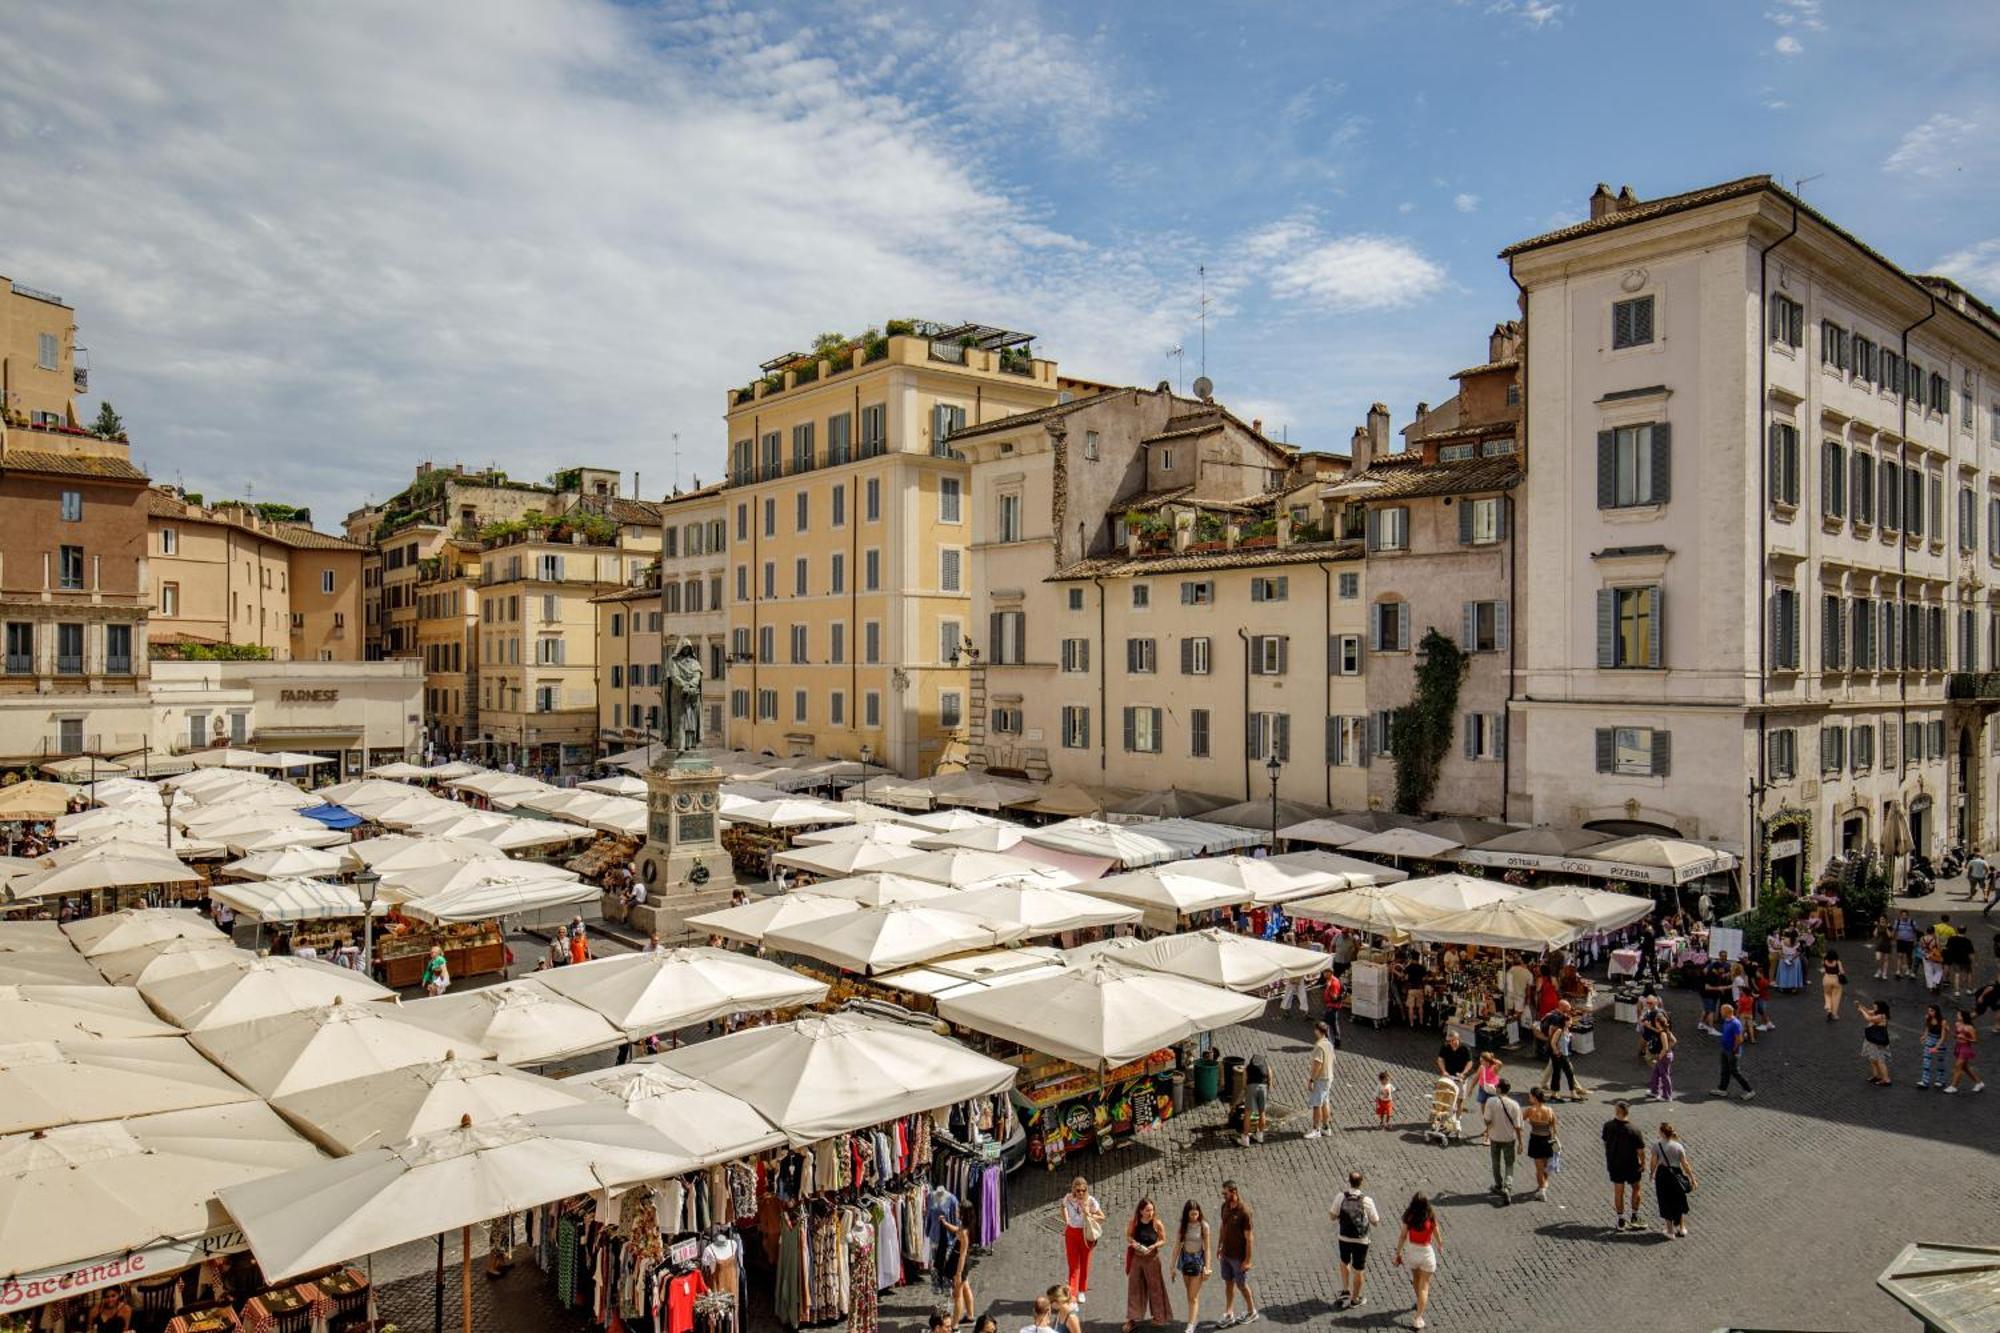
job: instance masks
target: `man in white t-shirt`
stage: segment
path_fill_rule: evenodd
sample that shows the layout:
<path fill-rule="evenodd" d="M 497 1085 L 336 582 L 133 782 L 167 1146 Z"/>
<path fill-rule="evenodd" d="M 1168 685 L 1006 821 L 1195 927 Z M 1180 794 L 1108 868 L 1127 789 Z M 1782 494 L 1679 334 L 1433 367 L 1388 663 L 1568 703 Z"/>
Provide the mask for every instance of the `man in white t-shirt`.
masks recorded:
<path fill-rule="evenodd" d="M 1330 1038 L 1328 1026 L 1324 1023 L 1315 1024 L 1315 1035 L 1308 1078 L 1308 1102 L 1312 1125 L 1303 1137 L 1314 1140 L 1324 1135 L 1330 1127 L 1330 1088 L 1336 1053 Z"/>
<path fill-rule="evenodd" d="M 1519 1102 L 1510 1096 L 1511 1084 L 1503 1078 L 1497 1085 L 1496 1095 L 1489 1098 L 1482 1109 L 1486 1141 L 1489 1145 L 1494 1182 L 1493 1191 L 1499 1195 L 1503 1205 L 1511 1205 L 1514 1167 L 1524 1139 L 1524 1114 Z"/>
<path fill-rule="evenodd" d="M 1337 1229 L 1341 1291 L 1335 1300 L 1335 1308 L 1341 1311 L 1366 1304 L 1363 1289 L 1372 1228 L 1381 1224 L 1381 1219 L 1374 1200 L 1362 1191 L 1363 1173 L 1357 1169 L 1348 1175 L 1348 1184 L 1329 1211 Z"/>

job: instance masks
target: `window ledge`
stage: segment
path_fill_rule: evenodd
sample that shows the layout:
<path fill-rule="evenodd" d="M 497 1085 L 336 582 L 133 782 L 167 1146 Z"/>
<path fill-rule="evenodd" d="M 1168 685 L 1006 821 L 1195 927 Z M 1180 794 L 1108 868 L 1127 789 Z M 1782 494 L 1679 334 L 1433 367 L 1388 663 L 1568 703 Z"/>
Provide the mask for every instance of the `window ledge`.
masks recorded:
<path fill-rule="evenodd" d="M 1602 519 L 1609 522 L 1620 523 L 1633 523 L 1650 521 L 1662 516 L 1666 507 L 1665 503 L 1649 503 L 1641 505 L 1631 505 L 1602 507 L 1598 511 Z"/>
<path fill-rule="evenodd" d="M 1603 395 L 1594 402 L 1600 406 L 1614 403 L 1625 404 L 1654 400 L 1664 403 L 1671 396 L 1672 390 L 1663 384 L 1614 391 Z M 1617 349 L 1621 351 L 1629 351 L 1638 349 Z"/>

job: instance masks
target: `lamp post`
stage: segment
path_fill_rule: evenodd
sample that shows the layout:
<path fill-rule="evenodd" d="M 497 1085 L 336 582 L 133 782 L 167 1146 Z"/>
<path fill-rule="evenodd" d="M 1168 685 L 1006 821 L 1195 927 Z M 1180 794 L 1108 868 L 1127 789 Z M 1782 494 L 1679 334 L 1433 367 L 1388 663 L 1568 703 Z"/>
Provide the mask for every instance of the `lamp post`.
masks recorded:
<path fill-rule="evenodd" d="M 1274 749 L 1267 762 L 1266 768 L 1271 788 L 1271 830 L 1272 852 L 1277 853 L 1279 819 L 1278 804 L 1278 788 L 1282 765 Z"/>
<path fill-rule="evenodd" d="M 873 753 L 871 748 L 867 743 L 863 743 L 859 750 L 859 758 L 861 766 L 861 799 L 864 804 L 867 798 L 867 790 L 866 785 L 868 776 L 867 769 L 872 764 Z"/>
<path fill-rule="evenodd" d="M 382 877 L 370 867 L 365 867 L 354 876 L 354 887 L 363 908 L 364 935 L 363 974 L 372 978 L 372 910 Z"/>
<path fill-rule="evenodd" d="M 167 852 L 171 855 L 173 844 L 173 827 L 171 812 L 178 793 L 178 788 L 161 786 L 160 797 L 165 818 L 165 835 Z"/>

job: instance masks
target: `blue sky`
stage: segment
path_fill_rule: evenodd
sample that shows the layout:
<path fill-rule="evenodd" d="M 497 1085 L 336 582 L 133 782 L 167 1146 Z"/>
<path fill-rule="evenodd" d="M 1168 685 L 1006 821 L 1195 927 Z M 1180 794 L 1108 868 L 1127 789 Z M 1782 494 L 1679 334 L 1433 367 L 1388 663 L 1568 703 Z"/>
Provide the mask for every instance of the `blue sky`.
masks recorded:
<path fill-rule="evenodd" d="M 722 393 L 771 355 L 903 314 L 1024 327 L 1072 372 L 1145 384 L 1177 373 L 1166 349 L 1181 344 L 1195 374 L 1197 265 L 1210 272 L 1208 370 L 1226 402 L 1300 444 L 1340 449 L 1371 400 L 1388 401 L 1400 427 L 1418 399 L 1441 400 L 1515 300 L 1497 249 L 1580 215 L 1597 180 L 1650 197 L 1758 171 L 1800 179 L 1813 202 L 1907 267 L 1945 270 L 2000 300 L 2000 22 L 1974 0 L 1887 7 L 1814 0 L 1639 5 L 1589 0 L 1377 0 L 1265 5 L 822 3 L 792 7 L 525 0 L 408 5 L 359 0 L 341 6 L 29 7 L 0 55 L 0 114 L 14 202 L 0 270 L 74 301 L 98 386 L 126 414 L 145 465 L 204 492 L 310 502 L 322 524 L 401 485 L 418 459 L 498 464 L 530 477 L 576 461 L 640 471 L 647 495 L 681 482 L 720 471 Z"/>

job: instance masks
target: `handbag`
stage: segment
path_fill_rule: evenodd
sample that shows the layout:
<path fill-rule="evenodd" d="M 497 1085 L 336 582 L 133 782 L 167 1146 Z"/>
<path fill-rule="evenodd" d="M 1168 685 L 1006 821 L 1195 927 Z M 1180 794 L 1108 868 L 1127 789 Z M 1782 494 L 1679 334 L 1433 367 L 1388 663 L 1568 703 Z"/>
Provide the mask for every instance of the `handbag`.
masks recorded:
<path fill-rule="evenodd" d="M 1095 1246 L 1101 1239 L 1103 1228 L 1102 1215 L 1086 1211 L 1084 1224 L 1083 1228 L 1087 1243 Z"/>
<path fill-rule="evenodd" d="M 1180 1255 L 1178 1261 L 1178 1270 L 1183 1277 L 1196 1277 L 1201 1276 L 1205 1268 L 1203 1255 L 1184 1251 Z"/>

